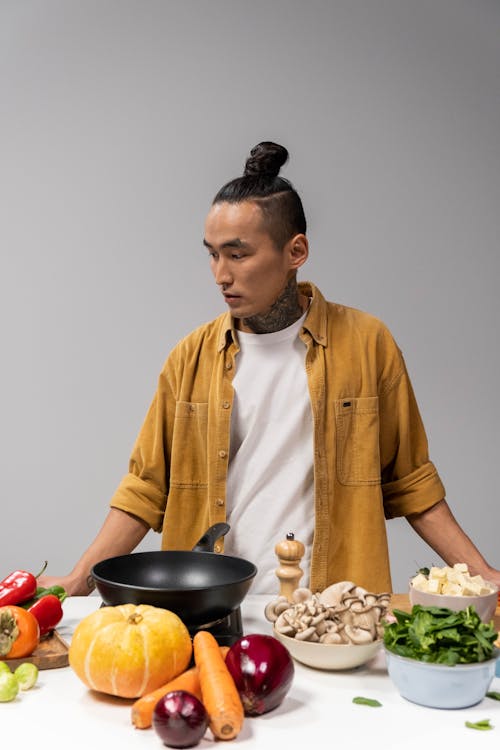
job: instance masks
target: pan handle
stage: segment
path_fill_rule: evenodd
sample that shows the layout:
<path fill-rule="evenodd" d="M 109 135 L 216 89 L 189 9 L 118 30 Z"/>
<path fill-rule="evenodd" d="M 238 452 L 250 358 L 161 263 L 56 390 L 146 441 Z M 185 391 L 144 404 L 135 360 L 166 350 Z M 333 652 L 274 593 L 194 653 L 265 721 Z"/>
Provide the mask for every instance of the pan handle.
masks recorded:
<path fill-rule="evenodd" d="M 192 551 L 207 552 L 213 552 L 216 540 L 227 533 L 230 529 L 229 525 L 225 523 L 218 523 L 211 526 L 198 541 L 196 545 L 194 546 Z"/>

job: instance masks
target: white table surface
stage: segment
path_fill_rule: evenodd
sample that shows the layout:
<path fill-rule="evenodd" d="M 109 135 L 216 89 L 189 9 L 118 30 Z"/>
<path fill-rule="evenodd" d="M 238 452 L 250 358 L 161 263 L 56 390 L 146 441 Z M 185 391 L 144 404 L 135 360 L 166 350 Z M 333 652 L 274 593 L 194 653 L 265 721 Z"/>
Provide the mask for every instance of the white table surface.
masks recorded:
<path fill-rule="evenodd" d="M 373 750 L 426 750 L 445 741 L 447 747 L 457 750 L 475 748 L 500 748 L 500 702 L 487 698 L 473 708 L 456 710 L 436 710 L 415 705 L 400 697 L 387 674 L 382 650 L 368 665 L 346 672 L 328 672 L 312 669 L 296 663 L 293 685 L 281 706 L 265 715 L 246 719 L 242 733 L 228 745 L 252 749 L 307 750 L 325 746 L 332 750 L 354 750 L 365 746 Z M 97 750 L 162 749 L 164 745 L 152 729 L 140 730 L 131 725 L 130 713 L 131 701 L 95 693 L 88 690 L 69 667 L 40 671 L 38 684 L 32 690 L 20 693 L 14 701 L 0 704 L 0 747 L 6 750 L 16 737 L 22 747 L 44 750 Z M 71 597 L 64 602 L 65 615 L 58 630 L 68 643 L 78 622 L 101 605 L 100 599 L 94 595 L 89 597 Z M 268 598 L 249 594 L 242 606 L 244 633 L 271 633 L 271 625 L 264 619 L 263 610 Z M 488 717 L 495 728 L 491 731 L 475 731 L 465 727 L 465 720 L 477 721 Z M 378 699 L 383 707 L 373 708 L 352 704 L 352 698 L 358 695 Z M 225 745 L 204 738 L 198 746 L 202 750 Z M 500 691 L 500 678 L 494 678 L 490 689 Z"/>

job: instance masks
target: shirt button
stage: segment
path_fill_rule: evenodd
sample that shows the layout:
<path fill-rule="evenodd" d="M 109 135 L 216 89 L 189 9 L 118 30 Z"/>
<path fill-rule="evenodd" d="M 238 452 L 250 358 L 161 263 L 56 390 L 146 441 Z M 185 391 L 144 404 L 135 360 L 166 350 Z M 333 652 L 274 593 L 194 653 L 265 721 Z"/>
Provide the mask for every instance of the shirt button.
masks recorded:
<path fill-rule="evenodd" d="M 220 544 L 216 544 L 214 548 L 214 550 L 216 553 L 220 553 L 222 549 L 222 546 Z"/>
<path fill-rule="evenodd" d="M 221 498 L 217 498 L 216 502 L 217 506 L 221 507 L 222 506 L 224 505 L 224 500 Z"/>
<path fill-rule="evenodd" d="M 230 402 L 226 401 L 224 401 L 222 405 L 224 409 L 228 409 L 230 406 Z"/>
<path fill-rule="evenodd" d="M 225 366 L 226 370 L 228 370 L 232 369 L 232 364 L 231 362 L 227 362 Z"/>
<path fill-rule="evenodd" d="M 219 457 L 221 458 L 225 458 L 227 456 L 227 452 L 224 450 L 220 450 L 218 453 Z"/>

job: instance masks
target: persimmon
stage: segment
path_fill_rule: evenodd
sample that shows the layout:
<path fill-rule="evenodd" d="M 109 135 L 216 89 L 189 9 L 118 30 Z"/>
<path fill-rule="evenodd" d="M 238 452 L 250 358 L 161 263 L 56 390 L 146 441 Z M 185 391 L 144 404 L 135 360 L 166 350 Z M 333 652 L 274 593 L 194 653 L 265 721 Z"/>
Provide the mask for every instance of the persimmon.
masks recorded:
<path fill-rule="evenodd" d="M 40 631 L 38 621 L 32 613 L 16 605 L 7 605 L 0 608 L 0 658 L 7 659 L 23 658 L 28 656 L 33 653 L 39 642 L 40 638 Z"/>

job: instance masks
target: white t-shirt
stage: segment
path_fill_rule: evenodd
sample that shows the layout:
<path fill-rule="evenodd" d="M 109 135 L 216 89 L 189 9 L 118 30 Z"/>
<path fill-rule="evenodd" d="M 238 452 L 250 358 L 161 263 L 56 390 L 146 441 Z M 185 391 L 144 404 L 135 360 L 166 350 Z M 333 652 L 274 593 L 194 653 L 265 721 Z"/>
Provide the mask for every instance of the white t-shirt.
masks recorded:
<path fill-rule="evenodd" d="M 225 539 L 225 553 L 239 556 L 253 561 L 259 570 L 250 593 L 278 594 L 280 582 L 274 573 L 279 563 L 274 548 L 291 530 L 307 549 L 301 564 L 304 574 L 298 585 L 308 585 L 311 549 L 314 526 L 313 456 L 313 423 L 305 365 L 306 347 L 298 335 L 306 314 L 288 328 L 269 334 L 237 333 L 240 349 L 236 359 L 236 370 L 233 382 L 235 393 L 231 422 L 230 455 L 227 488 L 227 519 L 231 528 Z"/>

